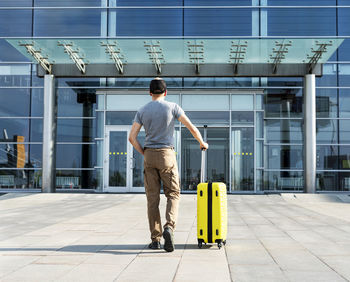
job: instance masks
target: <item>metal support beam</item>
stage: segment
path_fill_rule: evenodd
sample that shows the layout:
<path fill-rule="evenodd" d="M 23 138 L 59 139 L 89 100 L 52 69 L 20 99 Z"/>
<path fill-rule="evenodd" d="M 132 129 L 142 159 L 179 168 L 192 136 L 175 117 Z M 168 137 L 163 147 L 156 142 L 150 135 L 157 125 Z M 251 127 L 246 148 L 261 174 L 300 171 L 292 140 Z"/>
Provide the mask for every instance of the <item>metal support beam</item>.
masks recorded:
<path fill-rule="evenodd" d="M 162 77 L 247 77 L 303 77 L 310 72 L 309 71 L 308 64 L 280 64 L 276 72 L 273 71 L 274 64 L 240 64 L 238 67 L 238 71 L 235 75 L 233 65 L 227 63 L 221 64 L 206 64 L 200 65 L 200 73 L 197 73 L 193 63 L 183 64 L 174 64 L 166 64 L 161 66 L 161 73 Z M 56 78 L 61 77 L 94 77 L 98 78 L 103 77 L 111 78 L 124 77 L 153 77 L 158 75 L 158 72 L 153 64 L 137 64 L 129 63 L 123 67 L 123 74 L 120 73 L 112 62 L 109 64 L 90 64 L 84 75 L 72 64 L 56 64 L 52 66 L 52 73 Z M 317 64 L 312 72 L 317 76 L 322 76 L 322 64 Z M 39 65 L 38 70 L 38 76 L 42 77 L 47 73 Z"/>
<path fill-rule="evenodd" d="M 316 193 L 316 97 L 315 74 L 307 74 L 304 78 L 304 91 L 303 95 L 304 99 L 304 186 L 307 193 Z"/>
<path fill-rule="evenodd" d="M 187 46 L 189 58 L 190 63 L 194 63 L 195 65 L 195 73 L 198 74 L 200 73 L 200 64 L 203 64 L 204 62 L 204 45 L 203 41 L 201 41 L 198 43 L 197 44 L 196 39 L 194 43 L 192 43 L 189 41 L 187 42 Z"/>
<path fill-rule="evenodd" d="M 284 41 L 281 43 L 277 41 L 276 40 L 275 45 L 277 47 L 273 48 L 272 54 L 270 55 L 270 59 L 273 60 L 274 67 L 273 69 L 273 73 L 275 73 L 277 72 L 277 68 L 281 63 L 284 58 L 285 60 L 285 56 L 288 52 L 288 47 L 292 46 L 292 41 L 287 42 L 289 43 L 284 43 Z"/>
<path fill-rule="evenodd" d="M 248 45 L 248 42 L 246 41 L 243 42 L 243 44 L 241 44 L 240 39 L 237 44 L 233 41 L 231 43 L 230 54 L 229 63 L 233 64 L 234 66 L 234 73 L 237 74 L 238 70 L 238 64 L 242 64 L 245 58 L 246 53 Z"/>
<path fill-rule="evenodd" d="M 123 74 L 123 65 L 124 65 L 126 61 L 124 59 L 124 64 L 122 60 L 124 57 L 121 53 L 120 47 L 119 49 L 116 41 L 114 44 L 101 42 L 101 46 L 105 46 L 106 48 L 106 53 L 110 55 L 110 57 L 115 63 L 115 65 L 120 74 Z M 118 49 L 113 49 L 116 48 Z"/>
<path fill-rule="evenodd" d="M 320 59 L 321 59 L 323 54 L 327 52 L 327 47 L 333 45 L 333 41 L 329 41 L 329 43 L 319 43 L 317 40 L 316 43 L 317 47 L 318 45 L 318 49 L 317 50 L 311 49 L 311 53 L 313 53 L 313 56 L 307 55 L 307 57 L 309 60 L 308 65 L 309 63 L 309 73 L 313 73 L 312 72 L 314 68 L 317 64 Z M 305 61 L 306 60 L 302 61 L 305 62 Z"/>
<path fill-rule="evenodd" d="M 21 44 L 23 43 L 19 42 L 19 45 L 25 47 L 27 51 L 39 64 L 48 74 L 51 74 L 52 72 L 52 66 L 48 60 L 48 56 L 43 56 L 42 51 L 42 49 L 37 49 L 34 47 L 34 43 L 27 43 Z"/>
<path fill-rule="evenodd" d="M 56 158 L 56 143 L 57 113 L 57 100 L 55 82 L 55 77 L 52 75 L 45 75 L 44 80 L 44 107 L 43 130 L 43 143 L 42 166 L 42 192 L 49 193 L 55 192 L 56 184 L 55 178 Z"/>

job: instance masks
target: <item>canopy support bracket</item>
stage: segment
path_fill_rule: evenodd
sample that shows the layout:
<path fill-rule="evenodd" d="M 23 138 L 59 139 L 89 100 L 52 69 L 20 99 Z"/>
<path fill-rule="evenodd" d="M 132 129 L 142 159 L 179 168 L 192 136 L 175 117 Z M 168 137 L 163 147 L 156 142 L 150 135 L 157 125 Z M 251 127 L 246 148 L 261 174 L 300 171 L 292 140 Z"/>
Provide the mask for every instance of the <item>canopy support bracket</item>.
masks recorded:
<path fill-rule="evenodd" d="M 311 56 L 307 55 L 307 59 L 309 59 L 308 66 L 309 64 L 309 73 L 313 73 L 312 72 L 318 62 L 322 57 L 323 54 L 327 52 L 327 47 L 333 45 L 333 41 L 329 41 L 329 43 L 319 43 L 319 41 L 316 41 L 316 44 L 318 47 L 317 51 L 312 48 L 311 51 L 314 54 Z M 302 61 L 305 62 L 305 61 L 306 60 Z"/>
<path fill-rule="evenodd" d="M 42 55 L 41 51 L 43 50 L 39 49 L 38 50 L 34 48 L 34 43 L 26 43 L 22 44 L 20 41 L 19 44 L 20 46 L 24 46 L 29 54 L 33 57 L 48 74 L 52 74 L 52 64 L 49 63 L 47 56 L 45 57 Z"/>
<path fill-rule="evenodd" d="M 83 61 L 84 57 L 85 56 L 80 55 L 79 52 L 80 51 L 79 48 L 73 49 L 73 43 L 66 43 L 58 41 L 58 46 L 63 46 L 65 51 L 64 52 L 68 54 L 71 59 L 75 64 L 81 73 L 84 74 L 86 73 L 86 66 L 88 64 Z"/>
<path fill-rule="evenodd" d="M 161 66 L 162 62 L 164 64 L 165 62 L 162 48 L 160 48 L 160 43 L 158 40 L 156 44 L 150 43 L 146 43 L 148 42 L 144 41 L 144 47 L 145 47 L 150 59 L 153 63 L 155 66 L 157 73 L 157 74 L 161 74 L 162 71 Z"/>
<path fill-rule="evenodd" d="M 234 67 L 234 74 L 237 74 L 238 70 L 238 64 L 240 64 L 244 61 L 248 45 L 248 42 L 246 41 L 245 40 L 243 44 L 240 43 L 240 39 L 236 45 L 234 41 L 231 42 L 230 54 L 229 63 L 232 63 Z"/>
<path fill-rule="evenodd" d="M 189 58 L 190 63 L 194 63 L 195 65 L 196 74 L 199 74 L 200 72 L 200 64 L 203 63 L 204 63 L 204 45 L 203 41 L 197 44 L 196 42 L 196 40 L 194 44 L 190 44 L 192 43 L 188 41 L 187 43 Z"/>
<path fill-rule="evenodd" d="M 123 74 L 124 72 L 123 65 L 125 65 L 125 63 L 123 63 L 122 59 L 124 59 L 124 57 L 125 56 L 121 55 L 121 51 L 119 47 L 116 51 L 113 47 L 117 47 L 117 43 L 116 42 L 113 44 L 101 42 L 101 46 L 107 47 L 106 48 L 106 53 L 110 55 L 110 57 L 114 62 L 116 67 L 120 74 Z"/>
<path fill-rule="evenodd" d="M 270 59 L 273 60 L 273 73 L 276 73 L 278 65 L 282 62 L 283 59 L 285 59 L 285 54 L 289 53 L 288 52 L 288 47 L 292 46 L 292 41 L 290 41 L 287 43 L 281 43 L 278 41 L 276 41 L 275 44 L 276 48 L 273 48 L 273 54 L 270 55 Z"/>

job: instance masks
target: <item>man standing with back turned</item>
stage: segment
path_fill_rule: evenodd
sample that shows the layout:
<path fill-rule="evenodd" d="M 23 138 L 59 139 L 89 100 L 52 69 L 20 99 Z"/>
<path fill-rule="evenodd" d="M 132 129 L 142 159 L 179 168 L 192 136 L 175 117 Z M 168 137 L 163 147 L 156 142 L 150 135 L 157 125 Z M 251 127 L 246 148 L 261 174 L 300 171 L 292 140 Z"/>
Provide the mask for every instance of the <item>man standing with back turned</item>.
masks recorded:
<path fill-rule="evenodd" d="M 137 113 L 129 136 L 129 140 L 136 150 L 144 156 L 144 181 L 147 201 L 149 225 L 152 241 L 148 247 L 152 249 L 160 249 L 160 241 L 162 234 L 164 238 L 164 249 L 168 252 L 174 251 L 174 241 L 173 234 L 176 225 L 180 195 L 180 189 L 178 169 L 174 148 L 173 139 L 175 119 L 177 119 L 186 126 L 194 137 L 200 143 L 200 149 L 208 149 L 208 144 L 204 142 L 199 131 L 191 122 L 187 117 L 181 107 L 174 103 L 168 102 L 164 99 L 167 93 L 165 81 L 160 78 L 154 78 L 150 84 L 150 94 L 153 100 L 141 108 Z M 165 195 L 167 199 L 166 214 L 166 221 L 163 234 L 162 231 L 159 207 L 161 182 L 162 180 Z M 146 135 L 144 148 L 142 148 L 136 137 L 144 125 Z"/>

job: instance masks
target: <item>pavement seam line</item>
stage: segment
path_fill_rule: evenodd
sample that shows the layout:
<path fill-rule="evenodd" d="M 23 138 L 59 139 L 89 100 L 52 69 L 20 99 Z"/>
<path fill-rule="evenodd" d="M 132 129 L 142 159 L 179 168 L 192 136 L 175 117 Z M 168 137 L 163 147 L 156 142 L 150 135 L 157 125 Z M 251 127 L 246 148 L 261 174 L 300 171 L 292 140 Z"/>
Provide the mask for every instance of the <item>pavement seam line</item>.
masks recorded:
<path fill-rule="evenodd" d="M 310 250 L 307 248 L 300 242 L 296 240 L 292 237 L 284 230 L 282 229 L 272 221 L 270 219 L 266 218 L 271 224 L 284 233 L 291 239 L 301 246 L 302 248 L 313 256 L 326 266 L 337 274 L 344 279 L 346 280 L 344 281 L 349 281 L 349 280 L 339 273 L 315 254 Z M 293 203 L 289 203 L 296 207 L 301 208 L 301 210 L 306 209 L 303 207 Z M 287 215 L 283 215 L 289 219 L 294 221 L 292 218 Z M 261 243 L 264 247 L 267 250 L 264 244 L 261 241 Z M 283 200 L 286 202 L 285 200 L 281 195 L 282 200 Z M 272 256 L 272 259 L 276 262 L 274 258 Z M 270 252 L 268 250 L 269 255 L 271 256 Z M 313 213 L 317 214 L 316 212 L 312 211 Z M 284 275 L 284 271 L 281 269 L 283 272 Z M 320 234 L 316 232 L 316 233 L 320 235 Z M 255 234 L 254 230 L 253 233 Z M 277 265 L 281 268 L 278 264 Z M 260 212 L 259 215 L 261 215 Z"/>
<path fill-rule="evenodd" d="M 271 258 L 279 269 L 280 269 L 282 274 L 286 279 L 286 280 L 291 281 L 286 275 L 283 269 L 282 268 L 275 259 L 270 252 L 263 243 L 258 236 L 257 239 L 260 243 Z M 248 227 L 255 236 L 256 234 L 255 232 L 248 223 L 242 218 L 243 222 L 245 222 Z M 272 223 L 272 224 L 276 226 L 275 224 L 265 217 L 263 217 L 259 211 L 257 211 L 258 214 Z M 251 205 L 248 203 L 247 205 L 251 208 Z"/>
<path fill-rule="evenodd" d="M 196 221 L 196 215 L 193 221 L 192 225 L 189 231 L 188 238 L 187 236 L 186 242 L 184 248 L 182 252 L 182 254 L 178 264 L 173 278 L 172 281 L 175 281 L 178 271 L 180 264 L 182 260 L 182 258 L 186 249 L 186 247 L 190 237 L 192 228 L 193 228 Z"/>

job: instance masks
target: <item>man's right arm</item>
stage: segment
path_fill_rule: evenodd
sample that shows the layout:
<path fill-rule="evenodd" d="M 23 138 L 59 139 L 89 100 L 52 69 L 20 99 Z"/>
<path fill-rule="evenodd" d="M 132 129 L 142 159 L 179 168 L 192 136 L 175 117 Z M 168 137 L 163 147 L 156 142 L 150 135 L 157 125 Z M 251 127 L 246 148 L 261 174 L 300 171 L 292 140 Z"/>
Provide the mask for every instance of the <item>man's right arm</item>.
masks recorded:
<path fill-rule="evenodd" d="M 190 131 L 193 136 L 200 144 L 200 148 L 205 150 L 208 149 L 209 145 L 205 142 L 203 140 L 200 132 L 191 122 L 188 117 L 184 114 L 182 114 L 178 119 L 181 123 L 185 125 L 188 130 Z"/>

